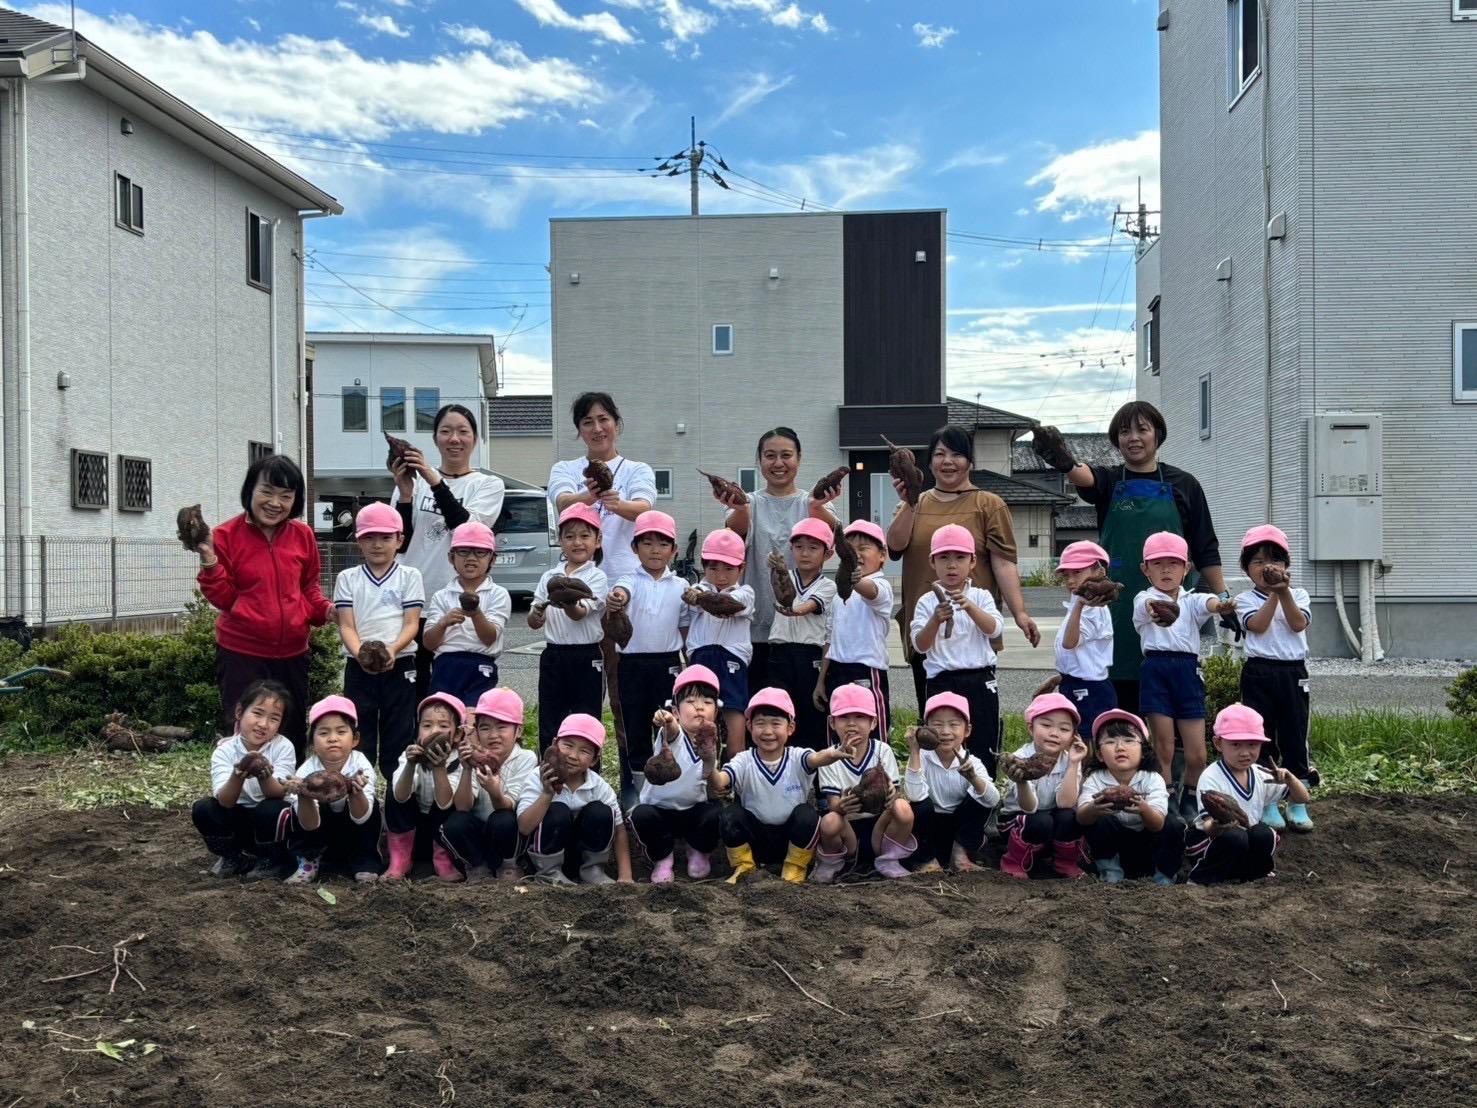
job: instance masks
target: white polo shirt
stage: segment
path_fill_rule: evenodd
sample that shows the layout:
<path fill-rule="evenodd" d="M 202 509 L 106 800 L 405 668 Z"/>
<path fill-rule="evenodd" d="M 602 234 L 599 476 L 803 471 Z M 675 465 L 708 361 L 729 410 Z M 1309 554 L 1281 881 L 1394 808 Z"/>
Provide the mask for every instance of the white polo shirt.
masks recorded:
<path fill-rule="evenodd" d="M 562 608 L 551 605 L 544 609 L 545 623 L 543 629 L 546 643 L 558 645 L 575 645 L 597 643 L 604 637 L 600 616 L 608 590 L 608 579 L 603 570 L 592 561 L 585 562 L 572 572 L 562 559 L 556 566 L 543 574 L 536 587 L 534 597 L 536 602 L 548 602 L 548 582 L 557 575 L 571 576 L 584 582 L 593 593 L 594 599 L 580 601 L 579 605 L 588 613 L 582 620 L 572 619 Z"/>
<path fill-rule="evenodd" d="M 963 612 L 955 611 L 952 635 L 945 637 L 942 626 L 936 634 L 932 646 L 927 650 L 924 665 L 926 675 L 932 678 L 945 671 L 959 671 L 993 667 L 996 663 L 996 654 L 987 635 Z M 916 606 L 909 633 L 914 646 L 918 650 L 918 637 L 939 607 L 940 600 L 930 588 L 922 594 Z M 996 635 L 1003 631 L 1003 620 L 989 591 L 970 585 L 966 590 L 967 599 L 996 619 Z"/>
<path fill-rule="evenodd" d="M 361 641 L 378 641 L 390 646 L 403 632 L 405 611 L 423 609 L 426 599 L 420 571 L 397 560 L 377 579 L 367 565 L 360 565 L 340 572 L 336 577 L 333 600 L 336 609 L 352 610 L 356 630 Z M 417 650 L 414 639 L 397 653 L 397 657 L 413 656 Z"/>
<path fill-rule="evenodd" d="M 361 818 L 349 814 L 353 823 L 362 824 L 375 814 L 373 800 L 375 796 L 376 776 L 374 766 L 358 749 L 351 751 L 341 772 L 346 777 L 351 778 L 363 772 L 367 780 L 362 790 L 371 800 L 370 810 Z M 295 770 L 295 776 L 302 779 L 325 768 L 316 754 L 311 756 Z M 335 801 L 319 805 L 320 809 L 325 807 L 335 813 L 344 812 L 348 805 L 348 796 Z M 300 798 L 294 794 L 291 802 L 295 814 L 298 809 Z"/>
<path fill-rule="evenodd" d="M 810 795 L 815 771 L 812 765 L 812 751 L 786 746 L 777 763 L 771 764 L 760 758 L 756 749 L 750 748 L 739 753 L 721 767 L 730 777 L 733 791 L 743 808 L 763 824 L 770 826 L 784 825 L 796 806 L 806 803 Z"/>
<path fill-rule="evenodd" d="M 1152 650 L 1182 652 L 1198 655 L 1200 646 L 1200 629 L 1210 615 L 1209 605 L 1214 598 L 1211 594 L 1180 591 L 1177 598 L 1152 587 L 1137 594 L 1133 607 L 1133 625 L 1140 635 L 1142 648 L 1145 654 Z M 1163 627 L 1152 621 L 1147 604 L 1150 599 L 1176 602 L 1179 606 L 1179 616 L 1171 626 Z"/>
<path fill-rule="evenodd" d="M 865 665 L 873 669 L 886 669 L 888 665 L 887 638 L 893 603 L 892 587 L 880 570 L 864 578 L 877 584 L 877 595 L 869 600 L 856 591 L 847 599 L 837 601 L 834 610 L 832 633 L 828 653 L 830 661 Z"/>
<path fill-rule="evenodd" d="M 511 613 L 511 598 L 507 590 L 488 577 L 478 588 L 479 608 L 498 629 L 498 634 L 491 645 L 483 643 L 477 633 L 469 613 L 469 618 L 448 629 L 436 654 L 463 652 L 483 654 L 496 658 L 502 653 L 505 639 L 504 630 Z M 460 596 L 463 590 L 459 582 L 454 579 L 452 583 L 434 594 L 426 610 L 426 623 L 433 625 L 442 619 L 451 609 L 460 607 Z"/>
<path fill-rule="evenodd" d="M 1306 659 L 1308 653 L 1306 631 L 1295 632 L 1291 630 L 1280 602 L 1274 608 L 1271 623 L 1265 632 L 1255 633 L 1246 626 L 1247 619 L 1258 612 L 1267 599 L 1267 594 L 1254 589 L 1244 591 L 1236 597 L 1236 610 L 1244 631 L 1244 649 L 1247 657 L 1287 661 L 1301 661 Z M 1295 606 L 1310 620 L 1310 597 L 1304 589 L 1293 587 L 1291 591 Z"/>
<path fill-rule="evenodd" d="M 1135 772 L 1129 784 L 1134 791 L 1147 799 L 1151 808 L 1164 815 L 1168 814 L 1168 793 L 1162 776 L 1157 773 L 1140 770 Z M 1108 770 L 1100 768 L 1089 774 L 1082 783 L 1079 790 L 1078 809 L 1085 807 L 1101 792 L 1119 783 Z M 1113 816 L 1127 828 L 1140 831 L 1144 829 L 1142 818 L 1134 809 L 1113 812 Z"/>
<path fill-rule="evenodd" d="M 1037 811 L 1045 811 L 1057 808 L 1056 794 L 1066 775 L 1070 764 L 1068 752 L 1064 748 L 1051 772 L 1036 780 L 1024 784 L 1034 789 Z M 1020 785 L 1013 781 L 1009 781 L 1003 794 L 1001 816 L 1021 811 L 1018 794 Z M 1027 743 L 1013 752 L 1016 757 L 1027 758 L 1034 756 L 1036 751 L 1033 743 Z"/>
<path fill-rule="evenodd" d="M 1288 795 L 1288 787 L 1273 780 L 1271 771 L 1259 765 L 1251 767 L 1249 788 L 1243 788 L 1232 772 L 1228 770 L 1223 761 L 1218 760 L 1202 774 L 1197 786 L 1198 822 L 1210 817 L 1201 799 L 1207 791 L 1220 792 L 1232 798 L 1253 827 L 1260 822 L 1266 809 L 1279 803 Z"/>
<path fill-rule="evenodd" d="M 977 759 L 961 749 L 947 767 L 941 760 L 936 751 L 920 750 L 920 771 L 916 772 L 909 768 L 905 776 L 904 793 L 910 801 L 930 800 L 935 811 L 943 813 L 953 813 L 967 796 L 987 808 L 992 808 L 1000 802 L 1000 794 L 983 765 Z M 986 781 L 987 789 L 981 792 L 959 771 L 963 764 Z"/>
<path fill-rule="evenodd" d="M 640 570 L 639 561 L 631 545 L 635 522 L 609 512 L 598 501 L 593 507 L 601 519 L 601 540 L 605 572 L 613 581 Z M 613 487 L 622 500 L 633 501 L 640 500 L 655 506 L 657 495 L 655 476 L 649 465 L 616 455 L 608 462 L 614 481 Z M 584 457 L 554 463 L 546 487 L 553 520 L 558 516 L 557 499 L 562 495 L 587 492 L 583 471 L 590 462 Z"/>
<path fill-rule="evenodd" d="M 434 494 L 421 476 L 416 475 L 410 500 L 412 507 L 412 532 L 403 556 L 404 562 L 420 571 L 427 594 L 433 593 L 455 578 L 449 559 L 451 531 L 436 505 Z M 494 474 L 474 470 L 466 474 L 454 477 L 442 476 L 442 482 L 468 513 L 471 520 L 494 526 L 501 512 L 505 493 L 504 481 Z M 389 504 L 394 508 L 402 499 L 397 484 Z"/>
<path fill-rule="evenodd" d="M 826 800 L 856 786 L 868 771 L 879 766 L 886 771 L 890 780 L 896 785 L 899 781 L 899 769 L 896 757 L 890 746 L 874 738 L 869 740 L 867 750 L 858 762 L 844 759 L 822 766 L 819 771 L 818 788 L 820 797 Z"/>
<path fill-rule="evenodd" d="M 753 648 L 750 626 L 754 607 L 754 589 L 747 584 L 739 584 L 720 591 L 744 605 L 744 610 L 730 617 L 716 617 L 695 606 L 687 606 L 690 620 L 686 647 L 689 652 L 704 646 L 718 645 L 748 664 L 752 660 Z M 704 592 L 720 592 L 706 581 L 701 581 L 692 587 Z"/>
<path fill-rule="evenodd" d="M 681 772 L 677 780 L 661 786 L 648 781 L 640 790 L 639 803 L 672 810 L 685 810 L 707 800 L 706 776 L 703 770 L 701 757 L 686 734 L 681 732 L 675 742 L 668 744 Z M 659 737 L 658 743 L 665 741 Z"/>
<path fill-rule="evenodd" d="M 611 811 L 614 822 L 618 827 L 623 818 L 617 797 L 609 784 L 594 770 L 588 770 L 584 782 L 572 790 L 563 784 L 560 790 L 551 800 L 551 804 L 561 804 L 576 812 L 591 804 L 605 804 Z M 542 782 L 537 780 L 533 786 L 523 791 L 518 798 L 516 811 L 520 816 L 534 804 L 542 794 Z"/>
<path fill-rule="evenodd" d="M 426 764 L 417 764 L 414 769 L 411 799 L 415 802 L 422 814 L 427 814 L 436 806 L 448 811 L 451 807 L 450 798 L 445 806 L 440 806 L 436 804 L 434 769 Z M 453 793 L 462 768 L 454 751 L 446 766 L 448 781 Z M 395 785 L 409 764 L 407 754 L 401 754 L 388 786 L 392 793 Z"/>
<path fill-rule="evenodd" d="M 235 735 L 215 748 L 211 760 L 212 796 L 218 796 L 231 777 L 235 767 L 250 751 L 240 735 Z M 296 756 L 291 742 L 279 734 L 258 750 L 271 764 L 273 775 L 281 781 L 293 776 Z M 251 808 L 265 799 L 260 784 L 254 776 L 243 779 L 236 806 Z"/>
<path fill-rule="evenodd" d="M 788 572 L 798 594 L 792 606 L 798 608 L 811 601 L 818 605 L 817 611 L 801 616 L 789 616 L 775 610 L 768 641 L 773 644 L 790 643 L 824 647 L 829 640 L 831 624 L 836 600 L 836 586 L 832 579 L 820 572 L 808 586 L 802 583 L 799 572 L 793 569 Z"/>
<path fill-rule="evenodd" d="M 1108 607 L 1083 605 L 1079 625 L 1079 646 L 1069 649 L 1063 645 L 1066 627 L 1065 618 L 1055 637 L 1055 660 L 1058 673 L 1085 681 L 1106 681 L 1113 654 L 1113 631 L 1111 611 Z M 1069 617 L 1074 604 L 1081 604 L 1080 598 L 1074 597 L 1063 604 Z"/>
<path fill-rule="evenodd" d="M 611 589 L 620 588 L 630 596 L 625 609 L 634 630 L 630 642 L 620 651 L 624 654 L 673 653 L 682 650 L 681 628 L 687 625 L 690 615 L 681 597 L 690 583 L 669 568 L 658 578 L 654 578 L 643 568 L 619 579 Z"/>
<path fill-rule="evenodd" d="M 499 771 L 505 796 L 513 802 L 514 810 L 525 791 L 531 787 L 536 791 L 542 790 L 538 772 L 539 759 L 533 752 L 520 746 L 513 749 Z M 482 819 L 488 818 L 494 810 L 490 796 L 474 774 L 471 787 L 473 798 L 472 813 Z M 459 784 L 464 767 L 458 762 L 454 769 L 449 769 L 448 776 L 454 794 Z"/>

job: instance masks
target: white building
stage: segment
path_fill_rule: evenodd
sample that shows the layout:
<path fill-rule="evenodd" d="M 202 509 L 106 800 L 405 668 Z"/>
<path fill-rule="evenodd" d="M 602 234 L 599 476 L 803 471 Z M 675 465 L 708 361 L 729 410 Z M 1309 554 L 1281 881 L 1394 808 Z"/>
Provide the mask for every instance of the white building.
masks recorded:
<path fill-rule="evenodd" d="M 0 530 L 6 543 L 0 616 L 33 621 L 176 608 L 189 594 L 189 559 L 129 544 L 172 537 L 177 507 L 199 501 L 212 522 L 239 510 L 239 483 L 251 458 L 274 449 L 298 458 L 305 436 L 301 263 L 305 218 L 341 212 L 336 200 L 86 40 L 50 23 L 0 9 L 0 366 L 3 418 Z M 38 560 L 40 539 L 50 542 L 44 575 Z"/>
<path fill-rule="evenodd" d="M 522 395 L 498 395 L 490 400 L 488 407 L 488 448 L 491 467 L 506 477 L 541 487 L 545 486 L 554 460 L 554 431 L 552 415 L 552 398 L 550 394 Z M 573 440 L 572 434 L 566 434 L 565 447 Z M 566 432 L 572 432 L 572 427 L 565 423 Z"/>

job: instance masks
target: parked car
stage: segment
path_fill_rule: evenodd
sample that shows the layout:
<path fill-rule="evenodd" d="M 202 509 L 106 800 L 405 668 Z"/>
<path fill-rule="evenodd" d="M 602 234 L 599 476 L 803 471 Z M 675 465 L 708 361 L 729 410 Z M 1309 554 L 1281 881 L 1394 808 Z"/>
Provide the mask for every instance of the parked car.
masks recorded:
<path fill-rule="evenodd" d="M 530 600 L 541 576 L 558 562 L 560 555 L 556 533 L 551 524 L 544 490 L 508 488 L 505 493 L 502 511 L 493 528 L 497 546 L 492 574 L 494 580 L 508 590 L 515 599 Z"/>

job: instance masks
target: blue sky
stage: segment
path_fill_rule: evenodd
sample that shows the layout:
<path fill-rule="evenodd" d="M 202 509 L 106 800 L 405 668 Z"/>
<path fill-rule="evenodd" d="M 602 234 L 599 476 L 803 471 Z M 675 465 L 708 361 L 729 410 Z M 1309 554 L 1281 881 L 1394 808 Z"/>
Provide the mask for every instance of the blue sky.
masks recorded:
<path fill-rule="evenodd" d="M 777 212 L 805 203 L 851 209 L 947 207 L 951 231 L 1084 245 L 1037 250 L 958 234 L 949 244 L 949 392 L 1075 427 L 1098 427 L 1133 387 L 1133 268 L 1121 229 L 1105 249 L 1114 205 L 1132 203 L 1140 174 L 1151 207 L 1157 207 L 1157 46 L 1153 5 L 1140 0 L 490 0 L 139 0 L 117 8 L 95 0 L 78 6 L 79 31 L 343 200 L 346 216 L 310 223 L 310 328 L 493 332 L 503 349 L 507 392 L 548 390 L 547 221 L 551 216 L 678 213 L 687 209 L 687 178 L 650 179 L 639 170 L 687 145 L 689 114 L 731 167 L 732 193 L 704 185 L 704 210 Z M 67 6 L 47 3 L 23 9 L 65 24 Z"/>

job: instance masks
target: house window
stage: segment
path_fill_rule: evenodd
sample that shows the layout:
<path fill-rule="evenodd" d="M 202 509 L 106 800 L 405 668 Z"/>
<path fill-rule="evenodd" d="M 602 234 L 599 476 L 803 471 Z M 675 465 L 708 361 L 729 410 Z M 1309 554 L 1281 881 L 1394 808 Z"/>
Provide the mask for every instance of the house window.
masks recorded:
<path fill-rule="evenodd" d="M 415 388 L 414 393 L 415 419 L 415 432 L 435 432 L 435 417 L 440 407 L 440 399 L 439 388 Z"/>
<path fill-rule="evenodd" d="M 1200 376 L 1199 381 L 1199 398 L 1198 402 L 1199 418 L 1199 438 L 1208 439 L 1211 435 L 1211 375 L 1207 373 Z"/>
<path fill-rule="evenodd" d="M 271 444 L 253 440 L 248 442 L 248 467 L 265 458 L 271 456 L 274 452 Z"/>
<path fill-rule="evenodd" d="M 673 477 L 673 472 L 671 468 L 653 468 L 655 480 L 656 493 L 657 499 L 671 499 L 673 495 L 672 485 Z"/>
<path fill-rule="evenodd" d="M 1039 548 L 1040 535 L 1033 533 L 1029 535 L 1029 548 Z"/>
<path fill-rule="evenodd" d="M 142 236 L 144 229 L 143 196 L 141 187 L 120 174 L 115 174 L 115 221 L 118 226 Z"/>
<path fill-rule="evenodd" d="M 152 510 L 152 480 L 150 459 L 124 456 L 118 456 L 118 483 L 120 490 L 119 512 L 146 512 Z"/>
<path fill-rule="evenodd" d="M 714 355 L 733 355 L 734 349 L 733 324 L 714 324 L 712 331 L 712 349 Z"/>
<path fill-rule="evenodd" d="M 1233 104 L 1259 73 L 1260 55 L 1261 9 L 1262 0 L 1227 0 L 1228 82 L 1228 101 Z"/>
<path fill-rule="evenodd" d="M 71 461 L 71 506 L 75 509 L 99 510 L 108 507 L 108 454 L 72 449 L 70 453 Z"/>
<path fill-rule="evenodd" d="M 404 431 L 406 426 L 406 417 L 405 406 L 406 396 L 404 387 L 382 388 L 380 393 L 381 401 L 381 423 L 382 431 Z"/>
<path fill-rule="evenodd" d="M 1477 21 L 1477 0 L 1453 0 L 1452 20 L 1457 21 Z"/>
<path fill-rule="evenodd" d="M 367 406 L 368 402 L 368 390 L 366 386 L 355 385 L 342 387 L 342 429 L 346 432 L 362 432 L 368 430 Z"/>
<path fill-rule="evenodd" d="M 738 482 L 745 493 L 755 493 L 757 485 L 757 468 L 741 468 L 738 472 Z"/>
<path fill-rule="evenodd" d="M 253 286 L 269 292 L 272 286 L 273 230 L 270 220 L 248 210 L 246 216 L 247 282 Z"/>
<path fill-rule="evenodd" d="M 1148 317 L 1143 325 L 1142 341 L 1145 371 L 1157 376 L 1160 371 L 1159 348 L 1160 297 L 1154 297 L 1148 305 Z"/>
<path fill-rule="evenodd" d="M 1454 400 L 1458 402 L 1477 402 L 1477 321 L 1455 322 L 1453 330 L 1454 368 Z"/>

